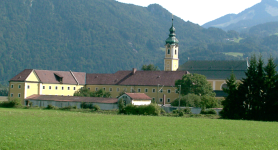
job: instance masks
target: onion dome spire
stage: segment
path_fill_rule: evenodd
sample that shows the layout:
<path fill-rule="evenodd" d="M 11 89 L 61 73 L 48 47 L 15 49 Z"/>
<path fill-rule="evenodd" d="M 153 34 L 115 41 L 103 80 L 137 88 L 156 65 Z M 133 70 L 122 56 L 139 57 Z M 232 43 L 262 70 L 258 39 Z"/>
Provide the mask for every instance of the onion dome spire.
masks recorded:
<path fill-rule="evenodd" d="M 174 22 L 173 15 L 172 16 L 172 26 L 169 30 L 170 32 L 169 36 L 166 40 L 166 44 L 170 44 L 170 45 L 174 44 L 178 44 L 179 42 L 177 38 L 176 39 L 175 35 L 176 37 L 175 30 L 173 23 Z"/>

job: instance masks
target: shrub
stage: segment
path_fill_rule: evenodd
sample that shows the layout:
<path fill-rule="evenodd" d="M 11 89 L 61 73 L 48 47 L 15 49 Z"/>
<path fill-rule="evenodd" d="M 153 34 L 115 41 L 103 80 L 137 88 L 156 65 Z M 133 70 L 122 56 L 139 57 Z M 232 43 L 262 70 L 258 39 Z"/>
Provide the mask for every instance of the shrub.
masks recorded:
<path fill-rule="evenodd" d="M 186 108 L 182 111 L 186 114 L 192 114 L 191 109 L 190 108 Z"/>
<path fill-rule="evenodd" d="M 182 111 L 180 111 L 179 114 L 179 116 L 184 116 L 184 112 Z"/>
<path fill-rule="evenodd" d="M 206 109 L 208 110 L 202 109 L 200 114 L 217 114 L 217 112 L 213 109 Z"/>
<path fill-rule="evenodd" d="M 177 110 L 173 110 L 172 113 L 174 114 L 178 114 L 179 112 L 178 108 Z"/>
<path fill-rule="evenodd" d="M 125 105 L 124 104 L 124 100 L 122 99 L 120 99 L 118 103 L 119 113 L 124 113 L 124 109 Z"/>
<path fill-rule="evenodd" d="M 93 105 L 91 104 L 87 104 L 86 102 L 82 102 L 81 104 L 81 108 L 84 109 L 93 109 Z"/>
<path fill-rule="evenodd" d="M 51 105 L 49 105 L 44 109 L 58 109 L 58 107 L 54 106 L 50 104 Z"/>
<path fill-rule="evenodd" d="M 200 96 L 193 94 L 187 94 L 189 95 L 182 96 L 180 99 L 180 106 L 193 107 L 200 107 L 201 105 L 201 100 Z M 179 99 L 174 100 L 171 104 L 173 106 L 178 106 L 179 104 Z"/>
<path fill-rule="evenodd" d="M 93 108 L 96 112 L 97 111 L 101 110 L 99 106 L 98 105 L 94 105 Z"/>
<path fill-rule="evenodd" d="M 61 110 L 70 110 L 74 107 L 70 106 L 65 107 L 59 108 Z M 54 107 L 55 107 L 55 106 L 54 105 Z"/>
<path fill-rule="evenodd" d="M 12 99 L 7 100 L 9 101 L 5 101 L 1 103 L 0 102 L 0 107 L 9 108 L 18 107 L 22 106 L 21 101 L 20 99 L 16 98 Z"/>
<path fill-rule="evenodd" d="M 214 108 L 218 107 L 218 102 L 216 98 L 211 96 L 202 96 L 201 100 L 201 104 L 202 108 L 205 108 L 203 109 L 208 108 Z"/>
<path fill-rule="evenodd" d="M 165 110 L 162 108 L 161 107 L 161 112 L 159 113 L 163 114 L 167 114 Z"/>
<path fill-rule="evenodd" d="M 156 116 L 161 114 L 161 108 L 157 105 L 153 104 L 147 105 L 137 106 L 130 104 L 128 105 L 124 108 L 124 109 L 123 113 L 126 114 L 141 115 L 156 115 Z"/>

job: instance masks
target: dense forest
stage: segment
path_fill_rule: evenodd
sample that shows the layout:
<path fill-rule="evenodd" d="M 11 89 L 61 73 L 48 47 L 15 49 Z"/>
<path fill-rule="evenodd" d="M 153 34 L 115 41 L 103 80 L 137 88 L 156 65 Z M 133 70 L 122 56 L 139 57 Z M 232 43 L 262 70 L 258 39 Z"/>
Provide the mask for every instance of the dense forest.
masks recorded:
<path fill-rule="evenodd" d="M 112 0 L 6 0 L 0 0 L 0 84 L 8 85 L 7 81 L 24 69 L 29 68 L 34 69 L 65 70 L 80 71 L 90 73 L 111 73 L 121 70 L 130 70 L 133 68 L 141 68 L 143 64 L 149 64 L 151 63 L 163 68 L 164 48 L 165 41 L 168 36 L 172 22 L 171 21 L 172 14 L 159 5 L 155 4 L 146 7 L 142 7 L 129 4 L 125 4 Z M 210 28 L 206 29 L 196 24 L 174 17 L 174 24 L 179 41 L 180 53 L 180 60 L 183 64 L 190 56 L 190 59 L 203 59 L 208 60 L 221 59 L 225 60 L 230 59 L 243 59 L 254 52 L 259 52 L 268 57 L 270 53 L 275 57 L 277 56 L 277 36 L 273 35 L 264 37 L 249 36 L 249 32 L 243 34 L 232 31 L 226 32 L 217 28 Z M 224 54 L 227 52 L 236 52 L 243 53 L 243 56 L 236 57 Z M 227 39 L 241 39 L 236 42 Z"/>

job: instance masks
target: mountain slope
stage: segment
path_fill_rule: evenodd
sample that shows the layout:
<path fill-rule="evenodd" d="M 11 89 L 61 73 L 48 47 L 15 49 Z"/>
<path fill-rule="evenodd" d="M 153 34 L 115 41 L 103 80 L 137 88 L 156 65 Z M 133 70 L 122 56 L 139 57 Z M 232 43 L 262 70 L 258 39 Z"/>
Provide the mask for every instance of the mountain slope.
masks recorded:
<path fill-rule="evenodd" d="M 213 27 L 217 27 L 226 30 L 233 30 L 240 31 L 253 26 L 264 23 L 278 21 L 278 2 L 275 0 L 262 0 L 261 2 L 251 7 L 236 15 L 234 14 L 227 15 L 210 22 L 207 23 L 202 26 L 206 28 Z"/>
<path fill-rule="evenodd" d="M 0 82 L 6 84 L 9 79 L 25 68 L 56 70 L 66 70 L 81 71 L 91 73 L 108 73 L 115 72 L 119 70 L 129 70 L 134 67 L 139 68 L 144 64 L 155 63 L 163 63 L 164 53 L 160 47 L 164 47 L 164 41 L 168 36 L 171 25 L 171 13 L 158 5 L 151 5 L 147 7 L 143 7 L 120 3 L 113 0 L 8 0 L 1 0 L 0 3 L 0 72 Z M 230 35 L 220 29 L 205 29 L 197 25 L 190 22 L 184 22 L 182 19 L 174 17 L 174 25 L 177 31 L 177 37 L 180 42 L 180 49 L 181 53 L 187 51 L 191 47 L 200 43 L 206 43 L 221 42 Z"/>

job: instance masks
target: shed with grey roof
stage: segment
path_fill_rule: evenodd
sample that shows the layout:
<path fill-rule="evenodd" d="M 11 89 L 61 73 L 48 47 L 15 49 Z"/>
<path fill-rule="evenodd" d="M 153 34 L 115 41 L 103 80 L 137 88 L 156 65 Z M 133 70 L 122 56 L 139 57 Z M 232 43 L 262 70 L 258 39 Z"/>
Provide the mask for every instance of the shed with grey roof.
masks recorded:
<path fill-rule="evenodd" d="M 107 110 L 118 109 L 118 107 L 117 103 L 118 99 L 114 98 L 110 98 L 94 97 L 81 97 L 67 96 L 63 96 L 45 95 L 33 95 L 28 97 L 24 100 L 27 102 L 32 102 L 32 106 L 47 107 L 48 105 L 52 105 L 60 108 L 64 107 L 73 106 L 71 107 L 76 106 L 77 108 L 81 108 L 81 103 L 84 102 L 87 104 L 97 105 L 99 106 L 101 110 Z"/>

